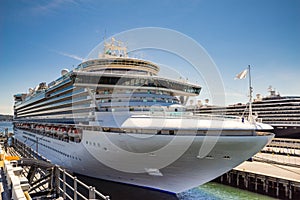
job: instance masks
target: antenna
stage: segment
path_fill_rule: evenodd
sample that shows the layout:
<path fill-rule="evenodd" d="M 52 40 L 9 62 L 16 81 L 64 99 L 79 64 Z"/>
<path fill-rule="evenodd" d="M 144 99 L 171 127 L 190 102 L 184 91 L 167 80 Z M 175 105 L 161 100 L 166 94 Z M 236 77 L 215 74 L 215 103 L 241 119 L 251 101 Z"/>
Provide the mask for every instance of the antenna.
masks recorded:
<path fill-rule="evenodd" d="M 250 65 L 248 65 L 249 83 L 249 114 L 248 118 L 251 124 L 252 123 L 253 123 L 252 107 L 252 95 L 253 91 L 251 79 L 251 70 Z"/>
<path fill-rule="evenodd" d="M 103 41 L 107 40 L 106 39 L 106 29 L 105 27 L 104 32 Z"/>

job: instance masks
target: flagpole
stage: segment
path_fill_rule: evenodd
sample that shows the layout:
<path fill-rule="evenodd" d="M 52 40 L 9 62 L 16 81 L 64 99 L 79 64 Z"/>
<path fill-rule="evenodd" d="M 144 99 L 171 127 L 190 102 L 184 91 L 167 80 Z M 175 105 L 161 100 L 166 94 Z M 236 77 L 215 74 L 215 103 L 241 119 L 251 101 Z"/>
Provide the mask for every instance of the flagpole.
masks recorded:
<path fill-rule="evenodd" d="M 248 65 L 249 83 L 249 112 L 248 121 L 249 119 L 250 123 L 255 123 L 253 122 L 252 111 L 252 94 L 253 90 L 251 80 L 251 76 L 250 65 Z"/>

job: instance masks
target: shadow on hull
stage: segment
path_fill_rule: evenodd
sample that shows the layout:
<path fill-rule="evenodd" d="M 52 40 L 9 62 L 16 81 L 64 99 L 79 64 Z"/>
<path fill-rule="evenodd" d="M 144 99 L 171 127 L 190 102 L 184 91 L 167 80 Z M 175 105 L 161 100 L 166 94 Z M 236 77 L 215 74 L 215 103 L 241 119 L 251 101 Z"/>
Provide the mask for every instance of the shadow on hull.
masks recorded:
<path fill-rule="evenodd" d="M 115 200 L 121 199 L 124 200 L 154 200 L 152 199 L 159 200 L 178 200 L 176 194 L 158 190 L 142 187 L 126 184 L 118 183 L 116 182 L 103 180 L 90 177 L 78 174 L 75 174 L 77 178 L 86 184 L 94 187 L 99 191 L 104 194 L 110 196 L 110 199 Z"/>

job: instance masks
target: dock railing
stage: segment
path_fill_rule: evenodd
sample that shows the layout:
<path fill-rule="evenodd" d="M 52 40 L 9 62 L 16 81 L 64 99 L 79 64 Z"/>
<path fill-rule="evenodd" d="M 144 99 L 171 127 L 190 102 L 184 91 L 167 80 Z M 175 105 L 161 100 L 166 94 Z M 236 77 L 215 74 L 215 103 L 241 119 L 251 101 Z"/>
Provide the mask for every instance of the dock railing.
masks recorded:
<path fill-rule="evenodd" d="M 57 168 L 57 176 L 58 182 L 57 187 L 58 185 L 57 191 L 59 192 L 59 196 L 62 196 L 64 200 L 65 199 L 76 200 L 81 199 L 85 200 L 92 199 L 97 199 L 110 200 L 110 197 L 104 195 L 95 189 L 95 187 L 89 186 L 76 178 L 78 177 L 70 175 L 66 170 L 59 168 Z M 87 194 L 86 196 L 83 194 Z"/>
<path fill-rule="evenodd" d="M 49 195 L 56 198 L 61 197 L 65 200 L 65 199 L 80 200 L 97 199 L 110 200 L 110 197 L 103 194 L 95 189 L 95 187 L 89 186 L 77 179 L 77 177 L 69 173 L 64 169 L 57 165 L 53 165 L 53 170 L 49 170 L 54 173 L 50 176 L 53 177 L 51 181 L 47 183 L 46 187 L 53 187 L 48 189 L 47 191 L 54 191 L 47 195 Z M 30 164 L 30 160 L 31 159 L 34 164 L 38 167 L 38 161 L 45 162 L 50 164 L 50 161 L 35 151 L 30 147 L 17 140 L 14 140 L 14 148 L 17 152 L 13 153 L 16 155 L 20 155 L 21 157 L 30 158 L 25 160 Z M 38 171 L 40 172 L 44 170 L 41 168 Z M 33 193 L 32 193 L 33 196 L 38 195 Z M 48 169 L 45 173 L 49 173 Z M 29 190 L 29 196 L 31 193 L 29 188 Z M 41 176 L 39 173 L 37 176 Z M 40 184 L 44 187 L 45 185 Z M 26 164 L 23 165 L 26 166 Z"/>

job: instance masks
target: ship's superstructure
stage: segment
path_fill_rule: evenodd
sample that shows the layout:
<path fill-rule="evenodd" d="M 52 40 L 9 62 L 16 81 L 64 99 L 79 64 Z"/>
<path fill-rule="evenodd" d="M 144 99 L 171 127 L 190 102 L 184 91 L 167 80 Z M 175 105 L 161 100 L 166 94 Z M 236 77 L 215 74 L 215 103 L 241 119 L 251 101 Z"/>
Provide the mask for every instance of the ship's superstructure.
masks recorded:
<path fill-rule="evenodd" d="M 265 97 L 259 94 L 256 95 L 256 99 L 252 103 L 253 116 L 255 117 L 257 121 L 264 123 L 269 124 L 274 128 L 275 137 L 292 138 L 300 138 L 300 96 L 282 96 L 278 93 L 270 86 L 269 89 L 269 95 Z M 224 107 L 225 106 L 200 105 L 193 109 L 195 113 L 200 114 L 222 114 L 238 116 L 243 117 L 247 117 L 249 114 L 249 104 L 238 103 Z"/>
<path fill-rule="evenodd" d="M 85 61 L 72 71 L 62 70 L 60 78 L 48 84 L 42 83 L 27 93 L 15 95 L 14 116 L 14 128 L 15 138 L 34 148 L 54 163 L 60 165 L 78 173 L 102 179 L 148 187 L 177 193 L 204 183 L 220 175 L 236 166 L 256 153 L 270 141 L 273 135 L 265 132 L 271 130 L 270 126 L 262 124 L 253 124 L 238 117 L 229 117 L 206 115 L 196 116 L 191 112 L 187 112 L 183 106 L 190 96 L 198 96 L 202 87 L 198 85 L 158 76 L 159 66 L 148 61 L 128 57 L 126 49 L 121 43 L 112 39 L 111 43 L 105 43 L 103 53 L 96 59 Z"/>

